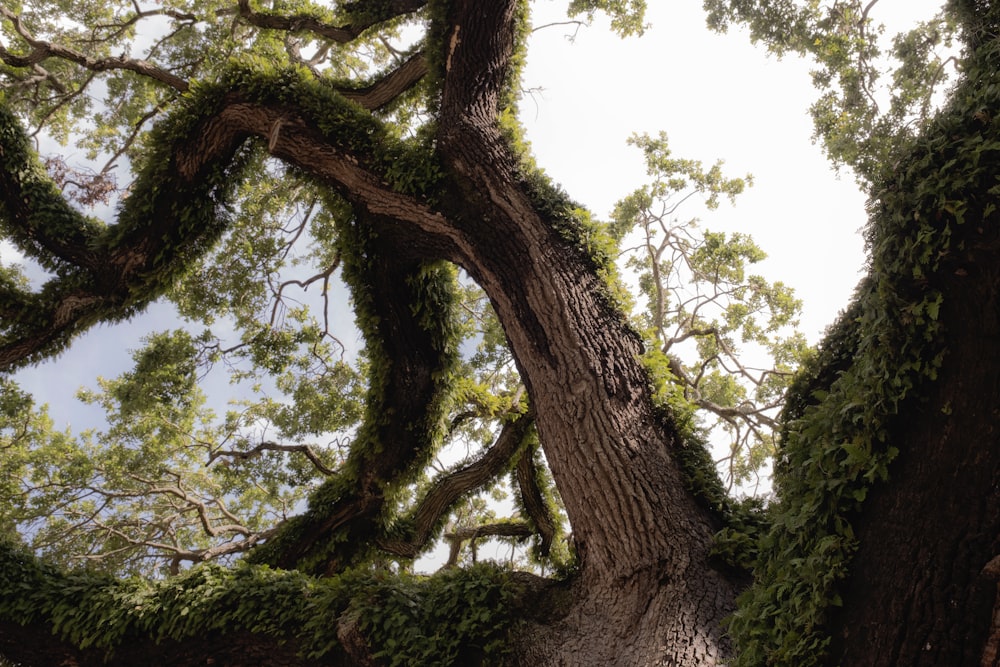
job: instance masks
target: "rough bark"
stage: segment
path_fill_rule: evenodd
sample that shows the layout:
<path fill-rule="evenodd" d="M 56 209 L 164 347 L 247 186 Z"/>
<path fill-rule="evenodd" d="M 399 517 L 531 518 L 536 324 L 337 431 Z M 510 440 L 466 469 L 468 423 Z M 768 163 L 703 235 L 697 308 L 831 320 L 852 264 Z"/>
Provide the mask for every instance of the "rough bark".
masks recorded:
<path fill-rule="evenodd" d="M 857 525 L 860 548 L 854 560 L 850 584 L 835 633 L 838 642 L 830 664 L 875 666 L 906 665 L 947 665 L 975 667 L 994 664 L 997 658 L 988 656 L 987 645 L 997 597 L 997 576 L 987 566 L 1000 551 L 1000 375 L 1000 273 L 998 231 L 970 221 L 966 230 L 969 253 L 959 261 L 948 261 L 940 271 L 944 275 L 942 315 L 948 350 L 938 379 L 921 402 L 910 401 L 892 441 L 899 443 L 900 454 L 890 471 L 890 483 L 875 488 Z"/>
<path fill-rule="evenodd" d="M 509 65 L 517 2 L 453 3 L 445 59 L 448 69 L 443 98 L 439 148 L 457 191 L 444 209 L 469 242 L 473 260 L 466 267 L 489 295 L 506 333 L 532 400 L 541 441 L 572 525 L 583 572 L 577 602 L 562 624 L 541 630 L 546 664 L 714 664 L 724 653 L 720 622 L 733 606 L 733 586 L 708 563 L 708 551 L 716 525 L 708 511 L 686 490 L 679 465 L 672 452 L 678 435 L 655 415 L 640 360 L 641 344 L 607 297 L 606 288 L 587 257 L 562 237 L 532 202 L 496 122 Z"/>

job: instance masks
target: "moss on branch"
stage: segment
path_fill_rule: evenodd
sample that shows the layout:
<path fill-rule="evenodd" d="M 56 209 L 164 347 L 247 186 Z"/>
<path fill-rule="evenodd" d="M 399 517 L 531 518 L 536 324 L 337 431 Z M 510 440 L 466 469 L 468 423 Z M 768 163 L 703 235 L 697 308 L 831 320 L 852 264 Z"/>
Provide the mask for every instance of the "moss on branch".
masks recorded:
<path fill-rule="evenodd" d="M 470 658 L 485 659 L 501 657 L 513 619 L 512 609 L 521 590 L 503 571 L 486 565 L 453 570 L 430 577 L 392 574 L 361 569 L 322 579 L 300 573 L 244 564 L 230 567 L 204 563 L 174 578 L 157 581 L 130 579 L 121 581 L 84 571 L 67 573 L 48 566 L 8 542 L 0 542 L 0 623 L 20 625 L 28 631 L 47 630 L 62 647 L 43 647 L 49 657 L 58 652 L 90 664 L 112 663 L 163 656 L 199 638 L 211 635 L 220 654 L 225 654 L 227 642 L 239 642 L 263 656 L 262 648 L 271 647 L 274 661 L 262 656 L 260 664 L 287 664 L 288 649 L 299 664 L 337 664 L 344 660 L 345 648 L 355 652 L 350 658 L 384 658 L 394 665 L 414 664 L 465 665 Z M 337 635 L 347 620 L 360 632 L 370 656 L 357 656 L 357 647 L 345 647 Z M 13 659 L 31 661 L 32 652 L 43 648 L 27 646 L 0 649 Z"/>

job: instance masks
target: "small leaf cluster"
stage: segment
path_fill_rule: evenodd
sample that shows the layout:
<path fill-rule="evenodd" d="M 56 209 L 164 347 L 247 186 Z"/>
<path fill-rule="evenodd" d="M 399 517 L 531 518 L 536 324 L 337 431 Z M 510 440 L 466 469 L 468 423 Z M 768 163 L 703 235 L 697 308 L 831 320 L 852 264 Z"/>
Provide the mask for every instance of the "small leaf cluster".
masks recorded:
<path fill-rule="evenodd" d="M 586 16 L 588 21 L 592 21 L 595 15 L 599 11 L 607 14 L 611 21 L 611 28 L 621 36 L 625 37 L 633 35 L 641 36 L 648 26 L 644 21 L 646 6 L 646 0 L 571 0 L 567 12 L 571 18 L 582 14 Z"/>
<path fill-rule="evenodd" d="M 771 458 L 776 414 L 791 371 L 804 349 L 802 337 L 793 330 L 801 306 L 790 288 L 749 272 L 752 266 L 767 257 L 749 236 L 741 233 L 725 234 L 702 229 L 697 218 L 681 219 L 680 208 L 698 206 L 711 212 L 724 196 L 732 202 L 752 181 L 752 177 L 730 178 L 723 175 L 721 160 L 707 168 L 699 161 L 674 157 L 664 132 L 657 137 L 634 135 L 629 142 L 642 150 L 651 182 L 616 203 L 609 231 L 624 245 L 623 264 L 635 272 L 639 298 L 632 318 L 647 342 L 646 362 L 657 380 L 656 393 L 664 398 L 671 392 L 689 407 L 675 406 L 683 414 L 697 408 L 695 416 L 705 429 L 729 440 L 729 454 L 721 460 L 731 486 L 747 482 Z M 768 362 L 750 364 L 742 359 L 747 347 L 768 355 Z"/>

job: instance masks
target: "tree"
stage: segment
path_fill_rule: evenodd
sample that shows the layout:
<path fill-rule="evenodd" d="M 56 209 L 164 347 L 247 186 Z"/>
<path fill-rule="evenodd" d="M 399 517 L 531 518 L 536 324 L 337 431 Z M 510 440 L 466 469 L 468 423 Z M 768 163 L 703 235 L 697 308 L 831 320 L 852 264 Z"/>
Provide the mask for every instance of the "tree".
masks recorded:
<path fill-rule="evenodd" d="M 103 503 L 95 482 L 118 477 L 128 492 L 163 503 L 141 535 L 110 525 L 98 552 L 136 554 L 135 546 L 173 554 L 171 577 L 122 579 L 90 570 L 67 571 L 8 541 L 0 563 L 0 651 L 25 664 L 171 663 L 280 664 L 722 664 L 996 664 L 1000 638 L 994 619 L 1000 510 L 996 438 L 997 198 L 1000 7 L 985 1 L 953 0 L 939 21 L 897 43 L 901 62 L 891 114 L 869 105 L 875 58 L 868 4 L 708 2 L 712 24 L 744 23 L 772 48 L 816 54 L 824 95 L 816 108 L 818 139 L 871 187 L 870 274 L 786 397 L 776 464 L 777 500 L 763 513 L 739 505 L 725 495 L 690 413 L 691 402 L 715 402 L 670 353 L 670 324 L 686 319 L 717 358 L 730 339 L 682 308 L 669 317 L 652 226 L 663 181 L 623 201 L 610 232 L 638 225 L 650 253 L 638 261 L 652 305 L 647 332 L 630 325 L 614 271 L 615 239 L 540 175 L 521 144 L 512 114 L 528 7 L 519 2 L 351 2 L 329 11 L 299 3 L 265 10 L 245 0 L 233 4 L 75 5 L 54 21 L 47 7 L 4 8 L 6 92 L 0 129 L 2 222 L 5 235 L 51 276 L 39 289 L 14 267 L 3 267 L 1 363 L 8 369 L 56 353 L 95 322 L 131 316 L 165 293 L 187 317 L 229 318 L 243 335 L 236 345 L 182 331 L 156 336 L 136 357 L 136 369 L 87 396 L 115 414 L 104 440 L 114 455 L 95 471 L 16 386 L 4 385 L 4 492 L 15 498 L 24 465 L 45 472 L 28 494 L 75 487 Z M 424 548 L 460 497 L 508 470 L 523 505 L 521 522 L 479 526 L 509 537 L 536 535 L 535 556 L 564 572 L 554 579 L 478 566 L 417 578 L 398 565 Z M 136 174 L 109 227 L 78 213 L 39 166 L 17 114 L 58 137 L 89 109 L 85 86 L 103 84 L 112 102 L 87 138 L 96 153 L 130 161 Z M 291 302 L 291 289 L 328 282 L 335 271 L 344 276 L 366 347 L 358 365 L 330 363 L 338 341 Z M 253 384 L 265 368 L 295 401 L 257 402 L 215 423 L 194 386 L 202 362 L 231 362 Z M 669 187 L 697 184 L 706 194 L 737 191 L 715 171 L 668 162 L 663 143 L 638 139 Z M 924 103 L 939 79 L 927 58 L 933 45 L 952 34 L 963 44 L 961 73 L 941 111 Z M 419 476 L 443 440 L 458 431 L 491 442 L 483 454 L 429 482 Z M 235 471 L 224 488 L 166 483 L 176 451 Z M 291 258 L 281 235 L 312 238 L 309 258 L 325 269 L 281 282 L 248 280 Z M 678 243 L 675 257 L 701 268 L 720 255 L 753 256 L 744 240 L 706 236 L 702 249 Z M 110 191 L 110 166 L 87 180 L 56 160 L 52 169 L 65 191 L 92 202 Z M 642 31 L 641 3 L 574 2 L 572 12 L 608 11 L 621 32 Z M 143 20 L 161 20 L 162 35 L 135 58 L 121 46 Z M 546 495 L 548 470 L 571 528 L 572 559 L 556 555 L 558 505 Z M 240 488 L 244 464 L 281 467 L 270 488 Z M 411 50 L 400 53 L 389 37 L 413 19 L 426 31 Z M 220 544 L 248 555 L 237 563 L 189 566 Z M 284 493 L 290 516 L 276 525 L 255 507 Z M 308 437 L 339 431 L 351 438 L 344 450 L 310 448 Z M 232 539 L 199 543 L 170 512 Z M 787 293 L 759 286 L 755 294 L 787 313 Z M 468 364 L 490 369 L 491 384 L 469 382 Z M 116 571 L 144 571 L 130 555 L 107 564 Z M 754 336 L 767 334 L 737 309 L 732 316 Z M 280 443 L 252 431 L 262 423 L 289 437 Z M 158 479 L 135 470 L 150 460 L 163 462 Z M 448 527 L 454 543 L 478 536 L 463 526 Z M 471 335 L 481 346 L 474 361 L 459 346 Z M 316 484 L 303 511 L 296 488 Z M 217 251 L 227 260 L 192 272 Z M 266 327 L 254 317 L 271 305 Z M 293 201 L 301 215 L 282 218 Z"/>

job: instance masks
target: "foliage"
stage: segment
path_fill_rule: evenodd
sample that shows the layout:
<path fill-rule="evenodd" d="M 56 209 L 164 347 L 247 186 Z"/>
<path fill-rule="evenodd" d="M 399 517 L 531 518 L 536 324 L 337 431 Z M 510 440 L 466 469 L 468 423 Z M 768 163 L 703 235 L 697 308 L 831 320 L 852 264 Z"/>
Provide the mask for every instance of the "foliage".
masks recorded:
<path fill-rule="evenodd" d="M 591 21 L 599 10 L 610 16 L 612 29 L 623 36 L 634 35 L 642 35 L 647 26 L 643 22 L 646 5 L 645 0 L 571 0 L 567 12 L 570 17 L 585 14 Z"/>
<path fill-rule="evenodd" d="M 900 162 L 899 147 L 924 129 L 941 91 L 950 79 L 947 67 L 954 64 L 953 43 L 957 26 L 952 13 L 943 12 L 884 43 L 884 27 L 879 23 L 877 2 L 847 1 L 773 2 L 758 0 L 705 0 L 709 27 L 723 32 L 731 25 L 747 26 L 752 40 L 761 42 L 776 55 L 791 53 L 810 56 L 817 66 L 811 76 L 820 96 L 811 109 L 816 137 L 835 164 L 851 167 L 859 180 L 868 185 L 879 179 L 882 166 Z M 891 85 L 885 87 L 880 81 L 884 72 L 891 71 Z"/>
<path fill-rule="evenodd" d="M 389 665 L 439 664 L 446 665 L 473 664 L 485 657 L 495 659 L 505 653 L 507 646 L 506 633 L 513 619 L 507 608 L 513 591 L 503 572 L 490 566 L 479 565 L 471 568 L 453 569 L 431 578 L 406 576 L 375 582 L 366 593 L 363 603 L 357 605 L 360 615 L 359 624 L 373 645 L 381 648 L 373 656 L 386 659 Z"/>
<path fill-rule="evenodd" d="M 158 581 L 136 578 L 121 580 L 84 571 L 64 572 L 42 563 L 23 550 L 4 541 L 0 550 L 0 586 L 7 591 L 18 591 L 0 601 L 0 619 L 22 623 L 49 619 L 57 636 L 68 639 L 81 648 L 96 647 L 105 650 L 109 661 L 137 631 L 157 642 L 183 639 L 214 631 L 224 634 L 245 631 L 295 640 L 303 657 L 320 658 L 338 651 L 337 624 L 330 619 L 356 623 L 373 646 L 393 664 L 462 665 L 472 656 L 496 660 L 504 653 L 503 638 L 513 620 L 509 608 L 516 590 L 502 571 L 486 565 L 451 571 L 433 578 L 360 571 L 346 572 L 336 577 L 315 578 L 293 571 L 278 571 L 262 566 L 225 567 L 214 564 L 200 565 L 170 579 Z"/>
<path fill-rule="evenodd" d="M 158 641 L 242 630 L 295 641 L 304 656 L 322 657 L 338 649 L 338 630 L 360 632 L 375 658 L 394 664 L 463 664 L 502 657 L 516 592 L 508 575 L 489 565 L 448 569 L 429 578 L 410 574 L 411 562 L 442 537 L 459 549 L 491 536 L 531 545 L 528 567 L 571 575 L 574 550 L 533 422 L 537 419 L 501 323 L 483 291 L 440 254 L 461 258 L 474 222 L 459 215 L 447 239 L 393 233 L 392 207 L 403 201 L 434 226 L 457 194 L 456 177 L 439 162 L 437 120 L 450 92 L 441 89 L 461 39 L 443 2 L 351 2 L 328 8 L 302 1 L 276 4 L 165 1 L 146 11 L 137 3 L 40 1 L 0 11 L 3 32 L 0 113 L 0 222 L 27 264 L 0 268 L 1 346 L 36 345 L 6 366 L 56 353 L 93 322 L 128 317 L 163 295 L 173 302 L 184 328 L 150 335 L 128 371 L 80 394 L 107 414 L 107 428 L 74 434 L 56 431 L 48 412 L 7 379 L 0 390 L 0 530 L 25 546 L 3 545 L 0 565 L 0 619 L 48 623 L 62 639 L 114 653 L 134 631 Z M 873 485 L 886 479 L 898 450 L 889 440 L 900 408 L 917 400 L 944 357 L 940 263 L 964 249 L 951 241 L 972 220 L 996 217 L 998 62 L 985 28 L 964 36 L 976 48 L 948 110 L 930 114 L 946 61 L 934 51 L 951 43 L 961 11 L 947 12 L 894 41 L 890 54 L 899 61 L 887 107 L 875 92 L 881 50 L 868 5 L 706 0 L 711 25 L 745 24 L 776 53 L 810 53 L 817 61 L 816 134 L 832 157 L 874 188 L 869 235 L 873 273 L 814 357 L 792 329 L 799 305 L 789 288 L 748 272 L 765 254 L 746 235 L 708 232 L 676 213 L 692 197 L 711 210 L 751 182 L 672 155 L 665 136 L 634 135 L 652 181 L 620 201 L 609 223 L 600 222 L 555 186 L 533 162 L 515 119 L 519 54 L 528 26 L 527 3 L 519 4 L 494 138 L 508 176 L 528 207 L 603 286 L 596 299 L 605 314 L 633 308 L 632 327 L 621 334 L 644 340 L 650 393 L 670 431 L 686 488 L 724 521 L 713 554 L 756 578 L 731 622 L 741 664 L 819 664 L 830 640 L 825 628 L 855 547 L 852 523 Z M 748 480 L 775 450 L 778 503 L 734 502 L 718 479 L 704 442 L 714 423 L 730 434 L 729 487 Z M 193 174 L 182 174 L 191 138 L 212 135 L 217 114 L 234 106 L 275 114 L 268 134 L 230 139 Z M 284 128 L 317 138 L 359 184 L 379 192 L 370 202 L 339 180 L 273 161 Z M 36 157 L 25 124 L 48 139 L 77 142 L 100 167 L 88 181 L 57 157 L 54 180 Z M 644 1 L 572 0 L 569 13 L 589 19 L 602 10 L 620 34 L 642 33 Z M 69 204 L 63 189 L 80 205 L 112 195 L 118 222 L 109 226 Z M 200 383 L 222 377 L 238 396 L 225 408 L 207 402 Z M 113 169 L 135 164 L 135 181 L 111 194 Z M 792 388 L 776 438 L 777 417 L 794 365 L 809 361 Z M 616 260 L 635 273 L 639 298 L 627 293 Z M 514 498 L 510 517 L 498 516 L 487 501 Z M 760 350 L 767 367 L 751 367 L 739 348 Z M 430 25 L 425 36 L 407 44 L 411 29 Z M 369 93 L 386 87 L 390 100 L 370 102 Z M 336 326 L 349 309 L 357 329 Z M 59 570 L 84 561 L 91 570 Z"/>
<path fill-rule="evenodd" d="M 680 393 L 671 402 L 674 412 L 685 413 L 685 401 L 695 410 L 702 427 L 727 443 L 727 455 L 722 458 L 722 468 L 730 490 L 750 480 L 770 458 L 773 451 L 777 414 L 787 383 L 806 346 L 801 335 L 786 330 L 795 326 L 800 304 L 789 287 L 746 272 L 748 267 L 767 257 L 747 235 L 700 231 L 697 218 L 680 221 L 679 209 L 697 195 L 703 197 L 706 210 L 715 210 L 722 195 L 733 201 L 752 181 L 752 177 L 730 179 L 723 176 L 721 160 L 706 170 L 700 162 L 672 157 L 665 133 L 657 137 L 635 136 L 629 141 L 643 151 L 652 182 L 619 201 L 612 215 L 611 232 L 625 248 L 622 253 L 625 266 L 636 272 L 642 305 L 634 319 L 647 344 L 647 364 L 654 378 L 668 378 L 674 389 L 659 388 L 665 400 L 670 393 Z M 768 367 L 756 368 L 740 345 L 761 350 Z"/>

